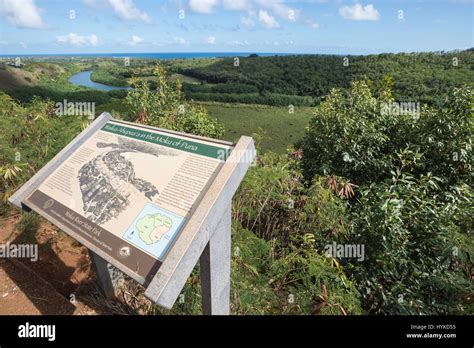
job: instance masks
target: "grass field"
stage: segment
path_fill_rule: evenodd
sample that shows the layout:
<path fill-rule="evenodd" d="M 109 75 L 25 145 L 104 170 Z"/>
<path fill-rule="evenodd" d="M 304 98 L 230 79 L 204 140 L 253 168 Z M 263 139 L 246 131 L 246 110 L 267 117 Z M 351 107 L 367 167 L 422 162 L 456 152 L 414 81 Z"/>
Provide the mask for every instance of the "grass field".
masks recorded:
<path fill-rule="evenodd" d="M 293 114 L 288 113 L 288 108 L 282 107 L 273 107 L 262 105 L 211 103 L 198 103 L 207 109 L 211 117 L 215 118 L 225 126 L 225 140 L 236 141 L 242 135 L 248 135 L 250 136 L 260 128 L 264 130 L 266 136 L 261 143 L 262 150 L 266 152 L 270 150 L 277 153 L 285 153 L 287 146 L 293 144 L 300 139 L 312 115 L 313 108 L 307 107 L 296 107 Z M 96 113 L 97 115 L 104 111 L 110 112 L 113 115 L 119 115 L 126 116 L 126 108 L 122 101 L 118 99 L 113 99 L 112 102 L 100 105 L 96 107 Z"/>
<path fill-rule="evenodd" d="M 7 67 L 3 65 L 0 65 L 0 90 L 7 91 L 11 91 L 17 88 L 25 86 L 30 86 L 34 84 L 38 79 L 30 72 L 15 68 L 11 67 Z"/>
<path fill-rule="evenodd" d="M 270 150 L 277 153 L 285 153 L 288 146 L 293 144 L 301 138 L 312 114 L 312 107 L 295 107 L 294 112 L 290 113 L 287 107 L 276 107 L 264 105 L 214 102 L 194 102 L 206 108 L 211 116 L 223 124 L 225 128 L 225 139 L 231 141 L 237 141 L 241 135 L 251 135 L 261 129 L 265 137 L 261 142 L 261 150 L 265 152 Z M 0 70 L 0 90 L 11 90 L 12 95 L 23 102 L 28 102 L 34 94 L 55 101 L 61 101 L 65 98 L 69 101 L 76 101 L 87 100 L 96 103 L 96 114 L 106 111 L 117 117 L 127 118 L 128 111 L 122 98 L 107 93 L 73 85 L 69 83 L 68 79 L 71 74 L 84 69 L 79 62 L 65 64 L 67 69 L 56 64 L 42 63 L 29 63 L 25 69 L 17 69 L 3 66 Z M 200 81 L 174 72 L 170 79 L 179 79 L 184 82 L 195 83 Z"/>
<path fill-rule="evenodd" d="M 96 106 L 96 116 L 100 115 L 103 112 L 107 112 L 115 116 L 121 116 L 125 119 L 127 115 L 127 108 L 123 100 L 122 99 L 112 98 L 110 102 L 106 103 Z"/>
<path fill-rule="evenodd" d="M 241 135 L 251 135 L 261 127 L 265 132 L 266 136 L 261 145 L 264 152 L 269 150 L 279 153 L 285 153 L 287 146 L 293 144 L 300 139 L 312 115 L 313 108 L 309 107 L 296 107 L 293 113 L 289 113 L 288 108 L 284 107 L 273 107 L 261 105 L 231 104 L 211 103 L 199 103 L 207 108 L 211 116 L 217 119 L 225 125 L 225 139 L 232 141 L 238 140 Z"/>
<path fill-rule="evenodd" d="M 198 79 L 193 77 L 177 73 L 174 73 L 169 77 L 170 81 L 173 81 L 180 80 L 182 84 L 183 83 L 197 84 L 201 83 L 201 80 Z M 155 78 L 157 77 L 152 77 Z"/>

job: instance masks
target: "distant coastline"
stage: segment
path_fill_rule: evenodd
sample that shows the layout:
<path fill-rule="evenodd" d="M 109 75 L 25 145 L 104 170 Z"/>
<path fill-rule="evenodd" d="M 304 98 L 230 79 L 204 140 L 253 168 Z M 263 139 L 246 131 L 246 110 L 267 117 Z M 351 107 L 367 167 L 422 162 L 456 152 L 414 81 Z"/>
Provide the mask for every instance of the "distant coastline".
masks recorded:
<path fill-rule="evenodd" d="M 129 58 L 152 59 L 181 59 L 204 58 L 234 57 L 237 56 L 247 56 L 251 54 L 256 54 L 259 56 L 281 56 L 296 55 L 299 53 L 279 53 L 257 52 L 170 52 L 166 53 L 91 53 L 59 54 L 0 54 L 0 58 L 14 58 L 18 57 L 27 58 L 103 58 Z"/>
<path fill-rule="evenodd" d="M 166 60 L 179 59 L 208 58 L 235 57 L 246 57 L 253 54 L 263 57 L 280 56 L 305 56 L 309 55 L 330 56 L 375 56 L 383 54 L 398 54 L 402 53 L 406 54 L 429 53 L 439 54 L 444 53 L 453 53 L 469 51 L 474 51 L 474 47 L 464 49 L 458 49 L 438 51 L 424 51 L 402 52 L 385 52 L 358 54 L 350 53 L 331 53 L 315 52 L 311 53 L 305 52 L 292 52 L 288 53 L 276 52 L 193 52 L 171 52 L 151 53 L 147 52 L 137 53 L 86 53 L 44 54 L 0 54 L 0 59 L 25 58 L 63 58 L 104 58 L 121 59 L 125 58 L 152 59 L 162 59 Z"/>

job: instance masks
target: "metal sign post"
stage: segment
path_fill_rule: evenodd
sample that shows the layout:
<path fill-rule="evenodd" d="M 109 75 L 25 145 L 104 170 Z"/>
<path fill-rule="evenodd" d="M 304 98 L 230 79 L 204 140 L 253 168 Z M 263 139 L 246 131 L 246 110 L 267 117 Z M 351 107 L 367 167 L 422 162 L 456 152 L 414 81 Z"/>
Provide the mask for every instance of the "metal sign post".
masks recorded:
<path fill-rule="evenodd" d="M 200 261 L 203 314 L 229 314 L 230 287 L 231 213 L 232 198 L 256 154 L 253 138 L 242 136 L 237 144 L 115 120 L 107 113 L 103 113 L 87 128 L 40 170 L 8 200 L 22 209 L 32 209 L 63 230 L 88 248 L 98 276 L 98 284 L 107 297 L 115 296 L 115 288 L 123 273 L 146 287 L 145 296 L 164 308 L 171 309 L 196 264 Z"/>

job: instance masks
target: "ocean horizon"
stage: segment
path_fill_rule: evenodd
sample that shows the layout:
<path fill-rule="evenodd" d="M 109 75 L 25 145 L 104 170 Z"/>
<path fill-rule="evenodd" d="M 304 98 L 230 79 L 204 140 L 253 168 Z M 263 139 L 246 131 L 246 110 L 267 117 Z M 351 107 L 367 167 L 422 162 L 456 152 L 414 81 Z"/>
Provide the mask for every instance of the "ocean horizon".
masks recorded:
<path fill-rule="evenodd" d="M 85 57 L 96 58 L 104 57 L 109 58 L 131 58 L 154 59 L 181 59 L 204 58 L 218 58 L 222 57 L 247 56 L 251 54 L 256 54 L 260 56 L 278 56 L 299 55 L 303 55 L 306 53 L 291 53 L 257 52 L 172 52 L 150 53 L 142 52 L 144 53 L 76 53 L 54 54 L 0 54 L 0 58 L 14 58 L 18 57 L 29 58 L 50 58 L 54 57 L 63 58 Z"/>
<path fill-rule="evenodd" d="M 205 58 L 238 57 L 246 57 L 252 54 L 256 54 L 263 57 L 278 56 L 290 56 L 313 55 L 336 56 L 365 56 L 385 54 L 394 54 L 403 53 L 410 54 L 419 52 L 386 52 L 358 54 L 350 53 L 338 53 L 316 52 L 312 53 L 302 52 L 250 52 L 154 52 L 118 53 L 120 52 L 108 53 L 57 53 L 53 54 L 49 53 L 45 54 L 40 53 L 22 54 L 0 54 L 0 59 L 17 58 L 17 57 L 26 58 L 100 58 L 102 57 L 107 58 L 124 59 L 122 58 L 161 59 L 182 59 Z M 461 52 L 465 49 L 457 49 L 446 51 L 447 52 Z M 441 51 L 425 51 L 428 52 L 438 53 Z"/>

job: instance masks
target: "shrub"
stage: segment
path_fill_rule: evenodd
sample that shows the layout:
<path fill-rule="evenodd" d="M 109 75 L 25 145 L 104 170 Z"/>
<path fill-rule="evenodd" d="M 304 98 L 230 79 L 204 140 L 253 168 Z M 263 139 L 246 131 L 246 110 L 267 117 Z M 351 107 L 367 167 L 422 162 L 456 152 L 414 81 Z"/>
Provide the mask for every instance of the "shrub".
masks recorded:
<path fill-rule="evenodd" d="M 303 152 L 302 165 L 306 178 L 310 180 L 315 174 L 326 175 L 336 175 L 348 178 L 358 184 L 380 179 L 388 175 L 392 160 L 391 155 L 398 144 L 404 142 L 404 128 L 409 125 L 404 124 L 404 119 L 397 116 L 381 113 L 382 103 L 389 103 L 393 101 L 390 92 L 382 93 L 377 97 L 372 96 L 368 83 L 362 81 L 353 83 L 350 92 L 346 96 L 340 89 L 333 89 L 320 105 L 316 109 L 304 137 L 297 145 Z M 404 118 L 409 122 L 408 118 Z"/>
<path fill-rule="evenodd" d="M 271 247 L 269 260 L 253 271 L 256 275 L 254 282 L 261 282 L 257 277 L 271 277 L 271 287 L 279 294 L 284 305 L 280 313 L 334 314 L 361 313 L 360 296 L 355 286 L 337 260 L 324 255 L 324 246 L 333 241 L 347 238 L 348 215 L 346 197 L 341 190 L 346 184 L 338 178 L 317 177 L 309 188 L 305 186 L 303 176 L 297 166 L 296 154 L 290 152 L 290 156 L 278 155 L 269 152 L 258 158 L 257 165 L 249 170 L 234 199 L 233 209 L 234 215 L 244 228 L 250 230 L 260 238 L 264 238 Z M 244 244 L 247 248 L 256 243 L 261 243 L 250 239 Z M 235 239 L 243 238 L 236 235 Z"/>
<path fill-rule="evenodd" d="M 0 193 L 0 205 L 4 205 L 13 192 L 48 161 L 79 133 L 83 125 L 87 121 L 87 117 L 67 116 L 59 117 L 55 115 L 53 103 L 36 98 L 29 104 L 22 106 L 17 103 L 9 96 L 0 92 Z"/>
<path fill-rule="evenodd" d="M 472 108 L 473 92 L 469 87 L 454 89 L 441 108 L 422 106 L 417 117 L 381 112 L 384 103 L 393 103 L 390 79 L 386 79 L 377 92 L 372 93 L 367 82 L 355 82 L 346 96 L 341 90 L 334 90 L 317 109 L 304 138 L 298 145 L 302 151 L 302 167 L 308 183 L 320 174 L 338 175 L 359 185 L 355 199 L 350 200 L 349 211 L 350 228 L 346 231 L 346 243 L 364 245 L 366 253 L 365 262 L 347 261 L 344 268 L 356 281 L 363 298 L 363 308 L 370 313 L 399 314 L 440 314 L 463 313 L 473 310 L 466 305 L 474 288 L 470 282 L 474 251 L 472 228 L 473 222 L 472 193 Z"/>
<path fill-rule="evenodd" d="M 350 242 L 364 244 L 367 257 L 363 263 L 358 264 L 354 262 L 352 271 L 364 296 L 364 306 L 370 313 L 399 314 L 449 314 L 466 312 L 463 303 L 465 299 L 474 289 L 469 280 L 471 267 L 474 260 L 474 245 L 472 232 L 467 231 L 456 223 L 468 212 L 466 202 L 472 202 L 472 192 L 468 186 L 457 187 L 453 192 L 440 192 L 439 187 L 440 179 L 430 175 L 421 175 L 418 179 L 409 174 L 397 171 L 392 178 L 363 189 L 359 201 L 352 209 L 353 227 Z M 470 210 L 472 223 L 472 206 Z"/>
<path fill-rule="evenodd" d="M 132 82 L 134 88 L 128 92 L 126 99 L 126 103 L 130 111 L 132 121 L 148 124 L 154 126 L 191 133 L 202 136 L 218 138 L 222 137 L 224 130 L 223 126 L 216 121 L 210 118 L 206 110 L 200 107 L 189 104 L 184 100 L 181 90 L 181 85 L 178 79 L 174 84 L 169 84 L 164 68 L 158 64 L 155 69 L 157 89 L 154 91 L 151 90 L 147 81 L 133 79 Z"/>

